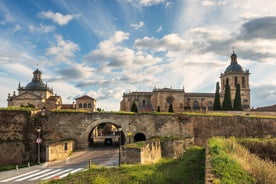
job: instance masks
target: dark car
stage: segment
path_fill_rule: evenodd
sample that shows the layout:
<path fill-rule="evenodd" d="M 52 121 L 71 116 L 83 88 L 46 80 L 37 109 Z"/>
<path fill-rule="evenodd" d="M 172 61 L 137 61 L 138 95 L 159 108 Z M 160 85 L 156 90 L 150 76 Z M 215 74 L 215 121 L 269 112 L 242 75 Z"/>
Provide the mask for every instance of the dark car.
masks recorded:
<path fill-rule="evenodd" d="M 104 143 L 106 145 L 112 145 L 113 143 L 112 138 L 108 137 L 109 138 L 105 138 Z"/>

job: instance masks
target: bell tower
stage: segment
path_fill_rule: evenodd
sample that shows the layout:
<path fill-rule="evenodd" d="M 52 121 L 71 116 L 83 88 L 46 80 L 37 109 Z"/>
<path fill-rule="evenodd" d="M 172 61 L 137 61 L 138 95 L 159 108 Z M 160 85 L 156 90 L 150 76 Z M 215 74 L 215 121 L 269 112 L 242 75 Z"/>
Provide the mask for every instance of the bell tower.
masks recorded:
<path fill-rule="evenodd" d="M 224 73 L 221 73 L 220 77 L 221 81 L 221 91 L 220 95 L 222 99 L 221 101 L 222 103 L 225 91 L 225 89 L 226 81 L 228 78 L 230 87 L 232 104 L 233 104 L 235 96 L 236 88 L 237 84 L 240 84 L 240 86 L 241 102 L 243 110 L 248 111 L 250 110 L 250 95 L 249 78 L 249 74 L 250 76 L 249 70 L 243 70 L 242 66 L 238 64 L 237 57 L 233 49 L 233 52 L 231 56 L 231 61 L 229 66 L 225 69 Z"/>

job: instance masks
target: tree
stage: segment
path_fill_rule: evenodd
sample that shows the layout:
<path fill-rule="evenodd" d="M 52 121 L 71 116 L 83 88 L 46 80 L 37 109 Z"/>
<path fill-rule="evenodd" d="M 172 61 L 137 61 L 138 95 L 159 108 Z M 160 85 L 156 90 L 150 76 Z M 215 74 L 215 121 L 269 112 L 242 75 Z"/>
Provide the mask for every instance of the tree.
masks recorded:
<path fill-rule="evenodd" d="M 168 111 L 169 112 L 173 113 L 174 112 L 173 107 L 172 103 L 171 105 L 170 103 Z"/>
<path fill-rule="evenodd" d="M 219 86 L 219 82 L 217 82 L 216 85 L 215 100 L 214 98 L 213 110 L 221 110 L 220 97 L 220 92 L 219 94 L 220 87 Z"/>
<path fill-rule="evenodd" d="M 131 107 L 131 112 L 133 112 L 137 113 L 138 111 L 137 105 L 136 104 L 134 100 Z"/>
<path fill-rule="evenodd" d="M 237 84 L 236 89 L 235 97 L 234 101 L 233 110 L 242 111 L 243 109 L 242 108 L 241 101 L 240 88 L 240 84 Z"/>
<path fill-rule="evenodd" d="M 160 106 L 157 107 L 157 112 L 160 112 Z"/>
<path fill-rule="evenodd" d="M 231 93 L 230 90 L 229 80 L 227 77 L 226 81 L 225 90 L 223 102 L 222 106 L 222 110 L 227 110 L 225 111 L 229 110 L 232 110 Z"/>

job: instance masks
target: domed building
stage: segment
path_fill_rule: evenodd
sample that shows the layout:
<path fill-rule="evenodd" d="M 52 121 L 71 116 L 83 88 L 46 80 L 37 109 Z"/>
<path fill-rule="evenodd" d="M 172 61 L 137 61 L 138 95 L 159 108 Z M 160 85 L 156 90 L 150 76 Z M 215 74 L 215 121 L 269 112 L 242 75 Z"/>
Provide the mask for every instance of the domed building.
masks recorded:
<path fill-rule="evenodd" d="M 124 93 L 122 101 L 120 103 L 120 111 L 131 111 L 131 107 L 134 101 L 138 108 L 138 112 L 144 112 L 155 111 L 168 112 L 169 106 L 172 105 L 174 112 L 193 111 L 204 111 L 202 112 L 213 110 L 213 107 L 215 95 L 214 93 L 186 93 L 183 86 L 183 89 L 178 89 L 166 88 L 160 89 L 154 88 L 152 92 L 134 92 Z M 223 96 L 224 98 L 226 80 L 228 79 L 230 84 L 232 104 L 234 100 L 235 96 L 236 87 L 239 82 L 240 86 L 241 101 L 243 110 L 250 110 L 250 97 L 249 78 L 249 74 L 250 74 L 248 70 L 244 71 L 242 67 L 238 64 L 237 60 L 237 56 L 234 52 L 231 56 L 231 63 L 220 76 L 221 81 L 220 86 L 221 84 L 220 101 L 223 102 Z"/>
<path fill-rule="evenodd" d="M 231 63 L 221 75 L 220 77 L 221 79 L 221 91 L 220 96 L 223 101 L 223 97 L 225 92 L 225 87 L 226 81 L 228 78 L 229 82 L 232 102 L 232 105 L 234 101 L 236 88 L 237 84 L 240 84 L 241 104 L 242 103 L 243 110 L 250 110 L 250 97 L 249 78 L 249 74 L 250 76 L 249 70 L 243 70 L 242 66 L 239 65 L 237 60 L 237 56 L 233 50 L 233 54 L 231 56 Z"/>
<path fill-rule="evenodd" d="M 42 108 L 44 107 L 48 109 L 61 108 L 62 102 L 62 100 L 60 96 L 54 95 L 53 90 L 53 89 L 48 87 L 42 80 L 42 72 L 37 69 L 33 72 L 33 77 L 31 82 L 26 85 L 25 87 L 21 86 L 19 81 L 18 88 L 18 94 L 17 96 L 14 90 L 13 95 L 8 94 L 8 106 L 32 106 L 36 108 Z"/>

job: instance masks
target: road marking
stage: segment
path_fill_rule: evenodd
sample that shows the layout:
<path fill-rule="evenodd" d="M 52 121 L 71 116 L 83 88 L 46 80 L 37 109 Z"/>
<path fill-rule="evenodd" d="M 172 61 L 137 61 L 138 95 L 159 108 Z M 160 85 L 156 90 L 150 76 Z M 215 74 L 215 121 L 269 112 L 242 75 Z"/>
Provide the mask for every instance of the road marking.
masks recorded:
<path fill-rule="evenodd" d="M 4 183 L 2 182 L 6 182 L 20 178 L 25 176 L 39 171 L 40 170 L 36 170 L 20 175 L 10 178 L 9 178 L 5 180 L 0 181 L 0 182 Z"/>
<path fill-rule="evenodd" d="M 70 174 L 72 174 L 84 169 L 85 168 L 79 168 L 75 169 L 69 172 L 59 176 L 59 178 L 63 178 Z"/>
<path fill-rule="evenodd" d="M 44 174 L 31 179 L 29 180 L 32 181 L 37 180 L 44 177 L 49 175 L 60 171 L 61 170 L 63 169 L 57 169 L 55 170 L 54 170 L 50 172 L 48 172 Z"/>
<path fill-rule="evenodd" d="M 49 176 L 41 179 L 42 180 L 46 180 L 52 178 L 59 177 L 59 175 L 70 171 L 73 169 L 71 168 L 64 170 Z"/>
<path fill-rule="evenodd" d="M 22 181 L 30 178 L 36 176 L 40 174 L 42 174 L 46 172 L 53 170 L 51 169 L 46 169 L 44 170 L 43 170 L 34 174 L 29 175 L 25 177 L 15 180 L 16 181 Z"/>

